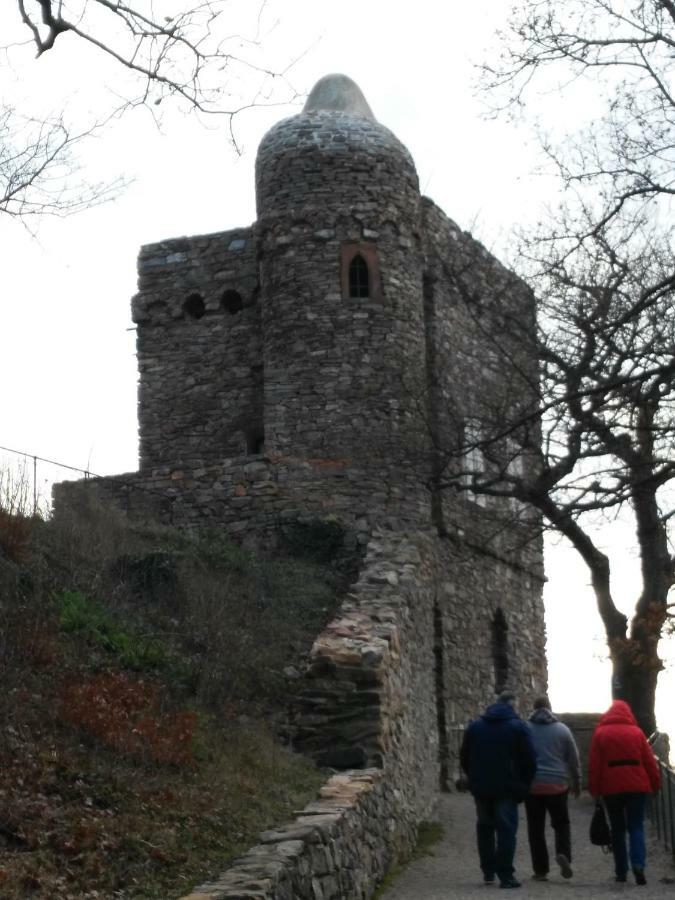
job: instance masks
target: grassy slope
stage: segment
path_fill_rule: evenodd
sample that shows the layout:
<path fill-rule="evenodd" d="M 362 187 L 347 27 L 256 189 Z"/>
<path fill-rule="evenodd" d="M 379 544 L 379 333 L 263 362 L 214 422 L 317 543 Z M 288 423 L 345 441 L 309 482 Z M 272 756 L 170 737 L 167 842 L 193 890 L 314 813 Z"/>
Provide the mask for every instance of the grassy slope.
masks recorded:
<path fill-rule="evenodd" d="M 89 509 L 59 523 L 37 523 L 19 540 L 4 543 L 0 521 L 0 677 L 0 895 L 4 898 L 173 898 L 214 875 L 249 844 L 263 827 L 285 820 L 314 794 L 323 777 L 304 761 L 288 752 L 273 735 L 283 724 L 287 686 L 284 671 L 291 674 L 339 600 L 336 580 L 326 568 L 293 559 L 259 560 L 213 536 L 195 541 L 168 531 L 136 532 L 114 514 Z"/>

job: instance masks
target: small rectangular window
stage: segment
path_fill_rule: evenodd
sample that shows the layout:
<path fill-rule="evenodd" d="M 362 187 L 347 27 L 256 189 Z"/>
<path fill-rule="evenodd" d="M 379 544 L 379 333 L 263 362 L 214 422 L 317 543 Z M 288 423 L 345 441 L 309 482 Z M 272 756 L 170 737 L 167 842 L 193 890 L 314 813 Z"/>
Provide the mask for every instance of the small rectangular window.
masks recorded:
<path fill-rule="evenodd" d="M 464 424 L 462 444 L 463 444 L 463 457 L 461 463 L 463 474 L 462 483 L 468 488 L 473 482 L 473 475 L 480 475 L 485 471 L 486 465 L 484 454 L 478 445 L 481 439 L 481 429 L 480 422 L 474 418 L 468 418 Z M 468 495 L 481 507 L 485 507 L 487 503 L 487 496 L 468 491 Z"/>

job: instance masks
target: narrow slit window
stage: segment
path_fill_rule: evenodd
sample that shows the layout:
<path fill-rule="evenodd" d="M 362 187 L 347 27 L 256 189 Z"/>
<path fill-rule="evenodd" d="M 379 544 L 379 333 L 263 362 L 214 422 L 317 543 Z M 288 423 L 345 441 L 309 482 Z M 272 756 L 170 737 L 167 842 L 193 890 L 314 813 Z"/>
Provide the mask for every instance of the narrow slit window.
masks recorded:
<path fill-rule="evenodd" d="M 491 624 L 491 639 L 495 684 L 495 692 L 498 694 L 505 690 L 508 684 L 509 666 L 508 624 L 502 608 L 497 608 Z"/>
<path fill-rule="evenodd" d="M 361 298 L 370 296 L 370 281 L 368 265 L 361 254 L 357 253 L 350 262 L 349 269 L 349 291 L 350 297 Z"/>
<path fill-rule="evenodd" d="M 257 426 L 249 429 L 245 432 L 246 442 L 246 451 L 247 455 L 259 455 L 264 453 L 265 447 L 265 441 L 264 428 Z"/>

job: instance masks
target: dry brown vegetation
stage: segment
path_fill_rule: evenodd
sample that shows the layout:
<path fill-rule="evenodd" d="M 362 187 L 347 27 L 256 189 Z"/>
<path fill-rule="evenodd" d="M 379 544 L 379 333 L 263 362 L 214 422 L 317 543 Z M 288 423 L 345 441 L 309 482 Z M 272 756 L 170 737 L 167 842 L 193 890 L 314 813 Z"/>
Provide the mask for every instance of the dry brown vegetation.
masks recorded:
<path fill-rule="evenodd" d="M 0 517 L 0 893 L 3 898 L 173 898 L 188 892 L 194 884 L 213 876 L 255 839 L 261 829 L 284 820 L 313 796 L 323 776 L 283 746 L 277 735 L 285 730 L 288 681 L 337 603 L 340 583 L 331 569 L 291 557 L 261 559 L 214 535 L 190 537 L 165 529 L 131 527 L 121 515 L 95 506 L 50 521 L 23 517 L 16 510 Z"/>

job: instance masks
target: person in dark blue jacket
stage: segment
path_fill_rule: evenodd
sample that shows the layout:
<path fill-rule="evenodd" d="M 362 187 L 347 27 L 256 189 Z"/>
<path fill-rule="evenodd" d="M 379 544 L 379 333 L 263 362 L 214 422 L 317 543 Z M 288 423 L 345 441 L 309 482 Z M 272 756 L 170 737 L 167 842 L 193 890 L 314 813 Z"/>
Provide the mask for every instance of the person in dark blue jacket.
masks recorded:
<path fill-rule="evenodd" d="M 477 719 L 470 723 L 465 732 L 460 753 L 460 764 L 468 778 L 468 785 L 476 803 L 478 853 L 484 881 L 491 884 L 498 877 L 501 888 L 518 888 L 521 884 L 515 877 L 514 860 L 518 822 L 518 805 L 527 795 L 536 771 L 536 755 L 529 729 L 515 711 L 513 694 L 505 692 Z"/>

